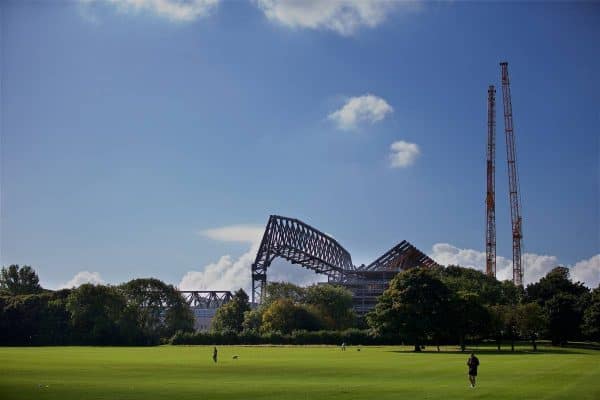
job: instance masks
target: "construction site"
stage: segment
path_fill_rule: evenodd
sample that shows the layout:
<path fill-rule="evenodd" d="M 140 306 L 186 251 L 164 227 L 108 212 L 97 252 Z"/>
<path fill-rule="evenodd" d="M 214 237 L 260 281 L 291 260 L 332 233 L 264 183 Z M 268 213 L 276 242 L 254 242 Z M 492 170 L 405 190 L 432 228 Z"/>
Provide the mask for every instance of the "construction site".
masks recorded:
<path fill-rule="evenodd" d="M 297 219 L 273 215 L 268 220 L 255 261 L 252 265 L 252 302 L 258 304 L 264 299 L 267 280 L 267 271 L 273 260 L 278 257 L 282 258 L 292 263 L 327 276 L 329 283 L 345 287 L 352 293 L 355 313 L 362 316 L 374 307 L 378 298 L 387 288 L 391 279 L 399 272 L 412 268 L 431 268 L 439 265 L 405 239 L 368 265 L 353 265 L 351 254 L 333 238 L 313 227 Z M 500 67 L 507 160 L 512 231 L 513 269 L 513 283 L 519 286 L 523 286 L 522 244 L 523 236 L 515 137 L 513 123 L 508 62 L 501 62 Z M 486 255 L 486 274 L 496 277 L 496 239 L 495 184 L 496 126 L 495 85 L 490 85 L 488 89 L 487 124 L 487 149 L 486 166 L 487 186 L 485 200 L 486 228 L 485 233 Z"/>
<path fill-rule="evenodd" d="M 255 260 L 251 267 L 252 281 L 251 301 L 256 306 L 265 300 L 269 266 L 278 257 L 298 266 L 326 276 L 328 283 L 344 287 L 352 293 L 354 310 L 357 315 L 364 315 L 375 307 L 378 298 L 388 287 L 390 282 L 399 272 L 413 268 L 432 268 L 441 266 L 405 239 L 400 242 L 368 265 L 354 265 L 351 254 L 332 237 L 298 219 L 283 216 L 271 215 L 266 225 Z M 517 156 L 513 121 L 508 62 L 500 62 L 500 69 L 508 174 L 510 211 L 512 235 L 513 284 L 523 286 L 522 243 L 523 239 L 520 192 L 517 168 Z M 495 209 L 496 135 L 496 85 L 489 85 L 487 92 L 487 138 L 485 211 L 486 219 L 485 239 L 486 255 L 486 275 L 496 277 L 496 213 Z M 184 292 L 196 316 L 198 330 L 207 328 L 217 308 L 231 299 L 231 293 L 224 291 Z"/>

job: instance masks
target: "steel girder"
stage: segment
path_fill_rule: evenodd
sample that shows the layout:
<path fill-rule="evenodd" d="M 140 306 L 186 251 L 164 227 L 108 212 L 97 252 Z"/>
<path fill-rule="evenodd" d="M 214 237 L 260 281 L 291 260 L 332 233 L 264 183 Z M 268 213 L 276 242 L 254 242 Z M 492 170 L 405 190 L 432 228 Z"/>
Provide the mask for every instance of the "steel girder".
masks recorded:
<path fill-rule="evenodd" d="M 358 269 L 361 271 L 394 271 L 399 272 L 411 268 L 419 266 L 424 267 L 431 267 L 438 264 L 408 242 L 404 240 L 367 266 Z"/>
<path fill-rule="evenodd" d="M 264 299 L 267 279 L 267 269 L 277 256 L 327 276 L 329 282 L 347 287 L 353 293 L 355 303 L 359 302 L 365 310 L 369 309 L 377 297 L 383 293 L 389 282 L 398 272 L 417 267 L 431 268 L 439 265 L 407 241 L 401 242 L 368 265 L 354 266 L 350 254 L 334 239 L 320 231 L 296 219 L 272 215 L 267 224 L 255 261 L 252 265 L 252 303 L 259 303 Z M 370 299 L 368 305 L 364 299 Z"/>
<path fill-rule="evenodd" d="M 230 291 L 178 291 L 184 298 L 188 305 L 193 308 L 216 309 L 231 300 L 233 296 Z"/>
<path fill-rule="evenodd" d="M 298 264 L 304 267 L 326 275 L 331 279 L 338 280 L 348 272 L 355 270 L 350 254 L 334 239 L 322 232 L 296 219 L 274 215 L 271 215 L 267 224 L 255 261 L 252 265 L 252 303 L 263 301 L 266 288 L 267 270 L 273 260 L 277 257 L 283 258 L 294 264 Z"/>

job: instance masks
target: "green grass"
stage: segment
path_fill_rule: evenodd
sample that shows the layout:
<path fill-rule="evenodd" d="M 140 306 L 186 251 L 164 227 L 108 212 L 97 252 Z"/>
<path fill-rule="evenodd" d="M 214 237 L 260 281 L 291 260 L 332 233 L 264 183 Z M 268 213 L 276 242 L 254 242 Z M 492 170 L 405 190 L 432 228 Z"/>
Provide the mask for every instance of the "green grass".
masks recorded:
<path fill-rule="evenodd" d="M 368 399 L 567 399 L 571 400 L 600 399 L 600 350 L 541 348 L 539 353 L 531 353 L 522 348 L 514 354 L 506 351 L 499 354 L 491 349 L 478 349 L 477 353 L 481 363 L 477 389 L 468 388 L 466 356 L 448 347 L 441 352 L 412 353 L 408 347 L 362 347 L 360 353 L 352 346 L 345 353 L 335 347 L 271 347 L 219 346 L 219 363 L 213 364 L 211 346 L 162 346 L 151 348 L 53 347 L 31 348 L 0 348 L 0 399 L 75 399 L 79 400 L 102 399 L 167 399 L 172 400 L 195 399 Z M 239 355 L 239 359 L 233 360 L 232 355 Z"/>

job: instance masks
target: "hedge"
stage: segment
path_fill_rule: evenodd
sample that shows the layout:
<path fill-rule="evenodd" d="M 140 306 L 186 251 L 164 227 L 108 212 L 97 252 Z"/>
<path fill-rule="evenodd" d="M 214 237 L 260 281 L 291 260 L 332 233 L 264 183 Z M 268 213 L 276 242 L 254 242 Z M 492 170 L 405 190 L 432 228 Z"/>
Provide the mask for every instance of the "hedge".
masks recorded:
<path fill-rule="evenodd" d="M 285 335 L 278 332 L 273 332 L 260 334 L 253 331 L 245 331 L 240 333 L 232 332 L 197 332 L 193 333 L 177 332 L 170 340 L 171 345 L 237 345 L 241 344 L 246 345 L 268 344 L 279 345 L 314 345 L 318 344 L 333 345 L 339 345 L 344 342 L 347 345 L 397 345 L 402 343 L 401 339 L 397 337 L 373 335 L 369 330 L 348 329 L 344 331 L 295 331 L 288 335 Z"/>

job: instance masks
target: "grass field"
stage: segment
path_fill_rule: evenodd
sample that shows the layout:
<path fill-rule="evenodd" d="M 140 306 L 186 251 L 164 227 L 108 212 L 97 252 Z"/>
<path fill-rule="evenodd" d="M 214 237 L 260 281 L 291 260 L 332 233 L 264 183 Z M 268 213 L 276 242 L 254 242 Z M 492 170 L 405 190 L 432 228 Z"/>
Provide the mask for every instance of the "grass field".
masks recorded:
<path fill-rule="evenodd" d="M 600 351 L 588 350 L 543 348 L 536 354 L 519 348 L 517 353 L 497 353 L 491 349 L 476 349 L 481 363 L 477 389 L 468 388 L 465 363 L 468 356 L 449 348 L 436 352 L 412 353 L 408 347 L 363 347 L 359 353 L 353 346 L 344 352 L 334 347 L 270 347 L 220 346 L 218 364 L 212 362 L 212 347 L 198 346 L 162 346 L 149 348 L 52 347 L 32 348 L 0 348 L 0 399 L 78 399 L 168 399 L 172 400 L 195 399 L 434 399 L 600 399 Z M 239 355 L 239 359 L 232 359 L 232 355 Z"/>

